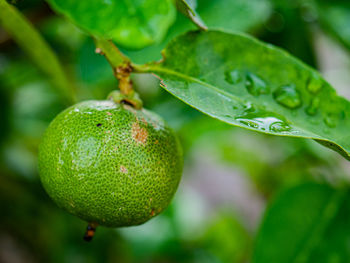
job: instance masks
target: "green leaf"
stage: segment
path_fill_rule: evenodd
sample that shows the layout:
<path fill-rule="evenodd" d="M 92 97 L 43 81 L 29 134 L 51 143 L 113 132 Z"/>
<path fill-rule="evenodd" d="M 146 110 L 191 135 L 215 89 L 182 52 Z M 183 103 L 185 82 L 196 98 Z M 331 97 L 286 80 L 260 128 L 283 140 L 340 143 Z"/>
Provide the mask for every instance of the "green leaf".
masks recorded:
<path fill-rule="evenodd" d="M 32 60 L 50 79 L 55 86 L 66 98 L 69 102 L 73 102 L 75 100 L 73 91 L 70 83 L 65 74 L 59 61 L 54 52 L 44 39 L 41 36 L 27 19 L 14 7 L 9 4 L 4 0 L 0 0 L 0 25 L 12 36 L 15 41 L 28 55 Z"/>
<path fill-rule="evenodd" d="M 266 21 L 271 12 L 271 5 L 269 1 L 265 0 L 251 0 L 249 1 L 243 0 L 176 0 L 178 10 L 186 16 L 196 25 L 203 30 L 207 30 L 207 26 L 212 29 L 215 28 L 219 28 L 229 30 L 249 31 L 255 29 Z"/>
<path fill-rule="evenodd" d="M 195 0 L 185 1 L 187 0 L 176 0 L 176 5 L 178 10 L 187 17 L 198 27 L 203 30 L 207 30 L 207 28 L 205 24 L 201 18 L 195 10 L 197 3 L 197 1 Z"/>
<path fill-rule="evenodd" d="M 350 250 L 348 243 L 350 232 L 350 204 L 346 201 L 350 196 L 348 190 L 335 190 L 328 186 L 312 183 L 308 183 L 288 189 L 280 194 L 272 204 L 268 207 L 258 234 L 252 260 L 253 263 L 287 262 L 310 263 L 348 262 L 350 255 Z"/>
<path fill-rule="evenodd" d="M 319 3 L 318 8 L 319 19 L 323 28 L 336 38 L 340 43 L 342 43 L 346 48 L 350 49 L 350 1 L 330 1 L 318 0 Z"/>
<path fill-rule="evenodd" d="M 92 35 L 103 38 L 114 40 L 119 44 L 129 48 L 139 49 L 157 42 L 161 41 L 165 35 L 170 25 L 174 22 L 176 14 L 175 6 L 173 5 L 172 0 L 139 0 L 135 1 L 125 0 L 93 0 L 87 1 L 65 0 L 47 0 L 56 11 L 63 14 L 72 20 L 72 21 Z"/>
<path fill-rule="evenodd" d="M 210 29 L 219 28 L 228 31 L 254 31 L 264 23 L 269 18 L 272 8 L 269 0 L 197 0 L 198 4 L 198 8 L 196 10 L 208 27 Z"/>
<path fill-rule="evenodd" d="M 227 31 L 235 31 L 254 32 L 263 25 L 263 24 L 268 18 L 271 12 L 271 5 L 269 4 L 269 0 L 252 0 L 248 1 L 244 0 L 198 0 L 198 7 L 196 11 L 206 24 L 207 22 L 210 28 L 214 27 L 224 29 Z M 133 62 L 141 64 L 161 59 L 161 51 L 173 38 L 190 30 L 195 30 L 196 28 L 193 23 L 183 15 L 178 15 L 174 24 L 170 28 L 166 37 L 161 43 L 147 47 L 141 50 L 123 50 L 123 52 L 129 56 Z"/>
<path fill-rule="evenodd" d="M 266 44 L 251 37 L 240 34 L 231 34 L 219 31 L 196 32 L 195 30 L 173 40 L 163 52 L 164 60 L 160 63 L 156 63 L 143 66 L 134 66 L 136 71 L 143 72 L 152 72 L 162 79 L 161 86 L 181 100 L 208 115 L 230 124 L 252 130 L 274 135 L 308 138 L 314 139 L 323 144 L 337 151 L 350 160 L 350 103 L 343 98 L 338 96 L 335 91 L 317 72 L 282 50 L 271 45 Z"/>

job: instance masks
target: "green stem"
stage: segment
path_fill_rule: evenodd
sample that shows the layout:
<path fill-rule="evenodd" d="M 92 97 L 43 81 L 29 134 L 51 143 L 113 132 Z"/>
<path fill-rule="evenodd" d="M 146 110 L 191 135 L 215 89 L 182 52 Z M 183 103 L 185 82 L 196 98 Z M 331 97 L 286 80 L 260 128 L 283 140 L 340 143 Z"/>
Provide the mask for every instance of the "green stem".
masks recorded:
<path fill-rule="evenodd" d="M 66 76 L 58 59 L 53 51 L 47 43 L 29 21 L 13 6 L 7 3 L 6 0 L 0 0 L 0 25 L 12 36 L 15 41 L 28 55 L 33 61 L 49 78 L 55 86 L 63 95 L 67 99 L 69 104 L 75 102 L 75 91 L 72 91 L 72 87 Z"/>
<path fill-rule="evenodd" d="M 133 93 L 132 83 L 130 77 L 130 75 L 133 70 L 131 66 L 131 62 L 129 58 L 122 53 L 114 44 L 113 42 L 105 39 L 97 39 L 96 37 L 95 42 L 96 48 L 96 52 L 105 56 L 111 66 L 113 70 L 114 74 L 119 82 L 118 87 L 123 95 L 129 95 Z"/>
<path fill-rule="evenodd" d="M 151 66 L 154 65 L 155 65 L 159 62 L 152 62 L 154 63 L 146 64 L 132 64 L 133 72 L 136 73 L 147 73 L 151 72 Z"/>
<path fill-rule="evenodd" d="M 104 55 L 114 70 L 116 68 L 130 63 L 130 59 L 126 56 L 115 46 L 113 42 L 105 39 L 95 38 L 96 52 Z"/>

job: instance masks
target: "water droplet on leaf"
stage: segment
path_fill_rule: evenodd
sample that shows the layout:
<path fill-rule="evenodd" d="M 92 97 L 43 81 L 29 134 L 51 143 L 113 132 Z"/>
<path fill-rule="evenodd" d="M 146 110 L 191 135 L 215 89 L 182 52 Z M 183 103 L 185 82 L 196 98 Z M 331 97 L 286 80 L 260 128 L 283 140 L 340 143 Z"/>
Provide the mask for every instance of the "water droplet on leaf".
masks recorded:
<path fill-rule="evenodd" d="M 278 88 L 274 93 L 274 99 L 280 104 L 288 108 L 293 109 L 298 108 L 302 104 L 299 92 L 296 89 L 294 85 L 286 85 Z"/>
<path fill-rule="evenodd" d="M 237 119 L 240 123 L 245 125 L 251 128 L 259 129 L 260 125 L 259 127 L 259 123 L 256 122 L 248 119 Z"/>
<path fill-rule="evenodd" d="M 316 97 L 311 100 L 310 104 L 305 110 L 307 114 L 312 116 L 316 115 L 319 107 L 320 101 L 321 100 L 317 97 Z"/>
<path fill-rule="evenodd" d="M 270 125 L 270 131 L 276 132 L 280 132 L 289 131 L 291 130 L 291 127 L 285 122 L 279 120 L 275 122 Z"/>
<path fill-rule="evenodd" d="M 236 120 L 245 125 L 251 128 L 253 128 L 265 131 L 276 132 L 281 132 L 290 131 L 291 127 L 285 122 L 277 118 L 273 117 L 260 117 L 252 119 L 241 118 L 237 118 Z"/>
<path fill-rule="evenodd" d="M 321 89 L 324 83 L 324 82 L 318 75 L 314 74 L 310 77 L 310 78 L 309 82 L 307 86 L 307 90 L 311 93 L 314 94 L 318 93 Z"/>
<path fill-rule="evenodd" d="M 234 70 L 232 71 L 226 71 L 225 74 L 225 79 L 228 83 L 232 84 L 236 84 L 242 81 L 243 79 L 241 72 L 238 70 Z"/>
<path fill-rule="evenodd" d="M 331 128 L 333 128 L 337 126 L 338 120 L 339 119 L 335 113 L 329 113 L 324 117 L 324 121 L 327 126 Z"/>
<path fill-rule="evenodd" d="M 270 91 L 269 87 L 267 86 L 266 82 L 256 75 L 251 73 L 248 73 L 246 76 L 246 80 L 245 85 L 249 93 L 254 96 L 258 96 L 264 94 L 268 94 Z"/>
<path fill-rule="evenodd" d="M 253 106 L 249 105 L 244 112 L 243 115 L 236 117 L 236 120 L 240 122 L 242 124 L 251 128 L 252 128 L 264 131 L 275 132 L 284 132 L 292 130 L 292 128 L 288 125 L 286 121 L 283 120 L 283 117 L 280 117 L 273 113 L 259 110 L 255 109 Z"/>

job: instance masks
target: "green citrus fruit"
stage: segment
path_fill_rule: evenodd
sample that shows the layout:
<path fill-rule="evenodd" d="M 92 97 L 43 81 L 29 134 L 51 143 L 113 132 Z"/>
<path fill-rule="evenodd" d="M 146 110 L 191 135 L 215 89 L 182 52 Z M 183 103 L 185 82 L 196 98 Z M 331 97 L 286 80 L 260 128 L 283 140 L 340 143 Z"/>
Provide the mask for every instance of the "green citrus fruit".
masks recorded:
<path fill-rule="evenodd" d="M 108 101 L 86 101 L 72 106 L 61 113 L 53 120 L 45 133 L 39 149 L 39 170 L 42 183 L 46 191 L 57 204 L 71 213 L 89 222 L 112 227 L 137 225 L 145 222 L 165 209 L 174 195 L 181 177 L 183 162 L 181 147 L 175 134 L 160 116 L 145 109 L 137 110 L 129 106 Z"/>

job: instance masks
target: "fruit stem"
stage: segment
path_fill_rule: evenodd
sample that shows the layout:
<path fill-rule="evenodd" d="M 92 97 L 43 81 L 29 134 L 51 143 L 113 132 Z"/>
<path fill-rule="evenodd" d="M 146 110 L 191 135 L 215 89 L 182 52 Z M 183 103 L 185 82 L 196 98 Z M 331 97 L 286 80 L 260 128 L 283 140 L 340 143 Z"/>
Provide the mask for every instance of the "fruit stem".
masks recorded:
<path fill-rule="evenodd" d="M 95 223 L 92 222 L 88 224 L 85 234 L 83 238 L 85 241 L 90 242 L 92 239 L 95 233 L 96 229 L 98 225 L 99 224 Z"/>
<path fill-rule="evenodd" d="M 95 52 L 105 56 L 112 68 L 115 76 L 118 80 L 118 87 L 122 94 L 129 95 L 133 92 L 132 83 L 130 75 L 133 70 L 130 59 L 122 53 L 112 41 L 104 39 L 96 38 L 94 39 L 96 47 Z"/>

